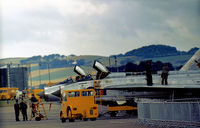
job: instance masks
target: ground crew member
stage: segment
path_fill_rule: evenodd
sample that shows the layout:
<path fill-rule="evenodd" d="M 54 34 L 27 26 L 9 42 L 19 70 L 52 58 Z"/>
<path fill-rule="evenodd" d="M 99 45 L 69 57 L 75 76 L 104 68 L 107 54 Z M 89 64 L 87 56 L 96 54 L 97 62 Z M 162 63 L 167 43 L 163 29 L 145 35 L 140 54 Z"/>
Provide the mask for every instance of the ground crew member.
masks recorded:
<path fill-rule="evenodd" d="M 20 104 L 20 109 L 22 113 L 23 117 L 23 121 L 27 121 L 28 120 L 27 115 L 27 106 L 26 102 L 22 99 L 21 103 Z"/>
<path fill-rule="evenodd" d="M 165 85 L 163 84 L 168 85 L 168 80 L 167 82 L 169 69 L 168 64 L 165 64 L 163 67 L 161 77 L 162 79 L 161 84 L 163 85 Z"/>
<path fill-rule="evenodd" d="M 19 115 L 20 107 L 18 103 L 18 100 L 16 98 L 16 103 L 14 104 L 15 116 L 16 121 L 21 121 L 19 119 Z"/>
<path fill-rule="evenodd" d="M 197 65 L 200 69 L 200 62 L 197 61 L 197 60 L 193 60 L 197 63 Z"/>
<path fill-rule="evenodd" d="M 200 61 L 197 65 L 200 69 Z"/>
<path fill-rule="evenodd" d="M 33 93 L 31 99 L 31 100 L 32 114 L 34 118 L 35 116 L 35 114 L 37 106 L 37 100 L 35 96 L 34 95 Z"/>
<path fill-rule="evenodd" d="M 151 69 L 152 71 L 151 67 L 151 63 L 148 59 L 148 61 L 146 61 L 146 67 L 145 65 L 146 72 L 146 76 L 147 84 L 148 86 L 152 86 L 153 83 L 152 78 L 152 73 Z"/>

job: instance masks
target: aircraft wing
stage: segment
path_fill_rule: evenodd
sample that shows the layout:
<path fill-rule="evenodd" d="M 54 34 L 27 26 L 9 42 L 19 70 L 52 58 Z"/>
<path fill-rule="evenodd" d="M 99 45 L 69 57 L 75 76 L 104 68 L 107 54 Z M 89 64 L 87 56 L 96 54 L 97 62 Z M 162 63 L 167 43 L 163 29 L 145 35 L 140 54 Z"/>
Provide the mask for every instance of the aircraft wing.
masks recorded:
<path fill-rule="evenodd" d="M 103 89 L 110 90 L 127 90 L 142 91 L 148 91 L 152 90 L 150 91 L 156 90 L 154 91 L 159 90 L 184 90 L 191 89 L 191 90 L 195 89 L 200 90 L 200 86 L 198 85 L 158 85 L 148 86 L 145 84 L 142 84 L 138 85 L 134 85 L 136 86 L 130 85 L 118 85 L 108 86 Z"/>

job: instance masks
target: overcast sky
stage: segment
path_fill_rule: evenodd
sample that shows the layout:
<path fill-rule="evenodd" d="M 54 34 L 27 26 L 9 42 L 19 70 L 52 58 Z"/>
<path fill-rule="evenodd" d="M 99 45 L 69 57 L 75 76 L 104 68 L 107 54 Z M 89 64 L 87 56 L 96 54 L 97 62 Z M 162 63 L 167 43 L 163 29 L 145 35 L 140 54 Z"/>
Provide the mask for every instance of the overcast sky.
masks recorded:
<path fill-rule="evenodd" d="M 153 44 L 164 44 L 177 47 L 178 50 L 186 51 L 193 47 L 200 47 L 200 0 L 1 0 L 0 21 L 0 58 L 17 57 L 29 57 L 37 55 L 59 54 L 66 55 L 74 54 L 77 55 L 97 55 L 108 56 L 110 55 L 124 53 L 133 49 Z"/>

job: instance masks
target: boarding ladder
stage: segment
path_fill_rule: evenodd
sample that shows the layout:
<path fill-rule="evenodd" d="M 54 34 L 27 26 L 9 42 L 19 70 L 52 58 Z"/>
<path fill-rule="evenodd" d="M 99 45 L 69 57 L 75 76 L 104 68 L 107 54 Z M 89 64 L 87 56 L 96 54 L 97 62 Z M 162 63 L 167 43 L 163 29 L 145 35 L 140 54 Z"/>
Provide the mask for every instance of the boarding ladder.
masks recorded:
<path fill-rule="evenodd" d="M 94 80 L 93 83 L 93 87 L 96 92 L 96 98 L 99 98 L 99 100 L 100 104 L 99 102 L 100 108 L 100 112 L 102 112 L 102 95 L 101 84 L 101 80 Z"/>
<path fill-rule="evenodd" d="M 36 102 L 38 103 L 32 103 L 34 104 L 34 108 L 31 107 L 31 111 L 30 120 L 32 120 L 32 118 L 35 118 L 36 121 L 40 121 L 42 118 L 42 120 L 46 119 L 47 120 L 48 119 L 44 105 L 44 103 L 40 102 Z M 34 112 L 35 113 L 35 117 L 33 117 L 32 112 Z M 40 109 L 41 106 L 42 109 Z"/>

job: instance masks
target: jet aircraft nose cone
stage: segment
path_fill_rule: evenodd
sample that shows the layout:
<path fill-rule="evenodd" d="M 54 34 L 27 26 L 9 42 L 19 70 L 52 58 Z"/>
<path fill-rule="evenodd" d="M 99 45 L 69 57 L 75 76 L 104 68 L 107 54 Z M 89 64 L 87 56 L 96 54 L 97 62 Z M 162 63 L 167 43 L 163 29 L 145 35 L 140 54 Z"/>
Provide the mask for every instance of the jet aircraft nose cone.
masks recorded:
<path fill-rule="evenodd" d="M 51 94 L 58 97 L 61 97 L 61 90 L 59 90 L 61 89 L 57 90 L 52 93 Z"/>

